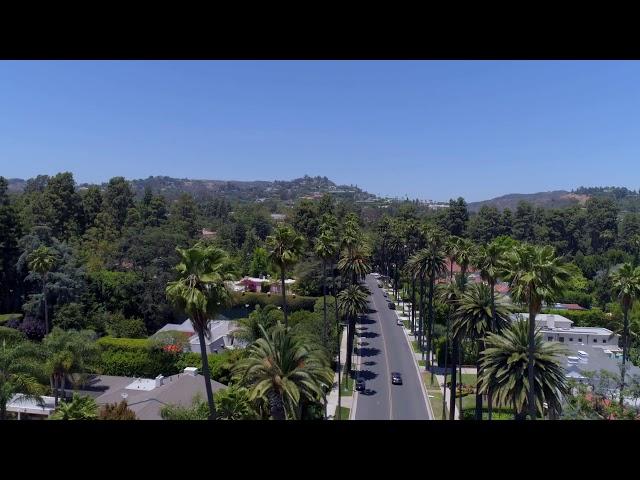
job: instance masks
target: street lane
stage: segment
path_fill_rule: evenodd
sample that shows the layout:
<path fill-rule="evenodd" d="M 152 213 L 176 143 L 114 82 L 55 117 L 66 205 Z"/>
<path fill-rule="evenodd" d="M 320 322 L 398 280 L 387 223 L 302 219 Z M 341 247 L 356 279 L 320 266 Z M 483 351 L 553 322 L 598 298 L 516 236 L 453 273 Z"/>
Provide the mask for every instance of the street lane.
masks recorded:
<path fill-rule="evenodd" d="M 429 416 L 419 378 L 414 364 L 413 354 L 405 338 L 401 327 L 396 324 L 397 318 L 395 312 L 388 308 L 387 300 L 383 295 L 382 289 L 378 288 L 376 278 L 368 274 L 365 282 L 372 293 L 369 299 L 369 306 L 372 312 L 363 318 L 357 328 L 356 339 L 359 343 L 358 351 L 361 355 L 359 370 L 366 383 L 366 391 L 356 393 L 357 397 L 356 420 L 383 420 L 428 420 Z M 400 372 L 403 379 L 403 385 L 391 385 L 391 373 L 394 371 Z"/>

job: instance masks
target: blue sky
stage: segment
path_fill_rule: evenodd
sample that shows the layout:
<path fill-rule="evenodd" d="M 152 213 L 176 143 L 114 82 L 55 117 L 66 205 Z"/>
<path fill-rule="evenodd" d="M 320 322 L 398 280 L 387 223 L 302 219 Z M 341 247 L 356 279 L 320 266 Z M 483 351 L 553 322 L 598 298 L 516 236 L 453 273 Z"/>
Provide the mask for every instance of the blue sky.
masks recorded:
<path fill-rule="evenodd" d="M 515 192 L 521 193 L 599 185 L 640 186 L 640 62 L 442 61 L 255 61 L 196 62 L 178 61 L 16 62 L 0 61 L 0 176 L 27 178 L 38 174 L 72 170 L 78 182 L 101 182 L 119 174 L 131 179 L 159 175 L 193 178 L 252 180 L 292 179 L 304 175 L 325 175 L 338 183 L 355 184 L 375 194 L 441 200 L 463 195 L 469 202 Z"/>

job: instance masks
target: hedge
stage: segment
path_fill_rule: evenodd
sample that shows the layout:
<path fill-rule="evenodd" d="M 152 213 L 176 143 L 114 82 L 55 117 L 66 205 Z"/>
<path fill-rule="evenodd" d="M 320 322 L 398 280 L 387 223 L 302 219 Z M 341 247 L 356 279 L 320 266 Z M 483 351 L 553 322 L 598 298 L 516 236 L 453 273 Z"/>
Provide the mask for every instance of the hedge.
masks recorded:
<path fill-rule="evenodd" d="M 243 292 L 234 294 L 232 307 L 240 307 L 244 308 L 247 303 L 251 309 L 257 304 L 263 307 L 267 305 L 283 306 L 281 294 L 271 294 L 271 295 L 253 292 Z M 318 297 L 296 296 L 297 297 L 287 296 L 287 306 L 289 313 L 301 309 L 313 311 L 315 303 Z"/>
<path fill-rule="evenodd" d="M 4 340 L 9 344 L 21 341 L 26 339 L 26 336 L 20 331 L 16 329 L 2 326 L 0 326 L 0 345 Z"/>
<path fill-rule="evenodd" d="M 132 351 L 151 348 L 152 344 L 148 339 L 117 338 L 108 336 L 97 339 L 97 343 L 101 348 L 111 350 L 125 350 Z"/>
<path fill-rule="evenodd" d="M 492 420 L 513 420 L 515 414 L 513 408 L 503 407 L 492 407 Z M 475 420 L 475 408 L 464 408 L 462 411 L 462 420 Z M 483 419 L 486 420 L 488 419 L 488 408 L 483 408 L 482 411 Z"/>
<path fill-rule="evenodd" d="M 167 376 L 178 373 L 177 361 L 181 354 L 166 352 L 147 339 L 139 339 L 104 337 L 96 341 L 101 349 L 100 359 L 95 369 L 98 373 L 107 375 L 154 378 L 159 374 Z"/>
<path fill-rule="evenodd" d="M 575 327 L 605 326 L 609 321 L 602 310 L 598 308 L 594 308 L 587 310 L 545 310 L 545 313 L 561 315 L 573 321 Z"/>

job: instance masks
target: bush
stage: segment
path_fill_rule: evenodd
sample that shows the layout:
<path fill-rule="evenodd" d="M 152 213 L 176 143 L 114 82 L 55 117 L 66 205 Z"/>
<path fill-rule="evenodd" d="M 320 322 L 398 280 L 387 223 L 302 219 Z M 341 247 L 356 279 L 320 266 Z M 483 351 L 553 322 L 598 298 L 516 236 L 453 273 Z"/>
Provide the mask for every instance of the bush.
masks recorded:
<path fill-rule="evenodd" d="M 225 350 L 218 354 L 208 354 L 208 362 L 212 380 L 227 385 L 231 383 L 231 371 L 237 362 L 244 356 L 244 350 Z M 193 352 L 189 352 L 181 355 L 176 364 L 177 371 L 182 371 L 187 367 L 197 367 L 201 373 L 202 367 L 201 354 Z"/>
<path fill-rule="evenodd" d="M 0 314 L 0 326 L 4 325 L 8 322 L 15 319 L 16 320 L 20 321 L 22 319 L 23 315 L 18 313 L 10 313 L 8 314 Z"/>
<path fill-rule="evenodd" d="M 100 360 L 94 369 L 102 374 L 109 375 L 153 378 L 160 374 L 167 376 L 178 372 L 177 362 L 181 354 L 166 351 L 146 339 L 137 339 L 104 337 L 96 341 L 101 350 Z"/>
<path fill-rule="evenodd" d="M 583 307 L 587 308 L 591 308 L 593 302 L 593 298 L 591 294 L 586 293 L 578 291 L 566 291 L 561 297 L 558 301 L 561 303 L 574 303 L 578 304 Z"/>
<path fill-rule="evenodd" d="M 593 308 L 589 310 L 574 311 L 568 310 L 545 310 L 545 313 L 561 315 L 573 321 L 575 327 L 605 326 L 604 325 L 609 322 L 604 312 L 598 308 Z"/>
<path fill-rule="evenodd" d="M 505 407 L 492 407 L 492 420 L 514 420 L 514 413 L 513 409 Z M 462 410 L 462 420 L 475 420 L 475 408 L 467 408 Z M 488 409 L 483 407 L 482 414 L 483 420 L 488 420 Z"/>
<path fill-rule="evenodd" d="M 82 306 L 77 303 L 68 303 L 56 309 L 52 322 L 53 326 L 57 326 L 65 330 L 75 329 L 76 330 L 81 330 L 87 328 L 87 317 Z"/>
<path fill-rule="evenodd" d="M 251 292 L 245 292 L 241 293 L 233 294 L 233 308 L 240 307 L 245 308 L 245 304 L 249 304 L 252 311 L 256 304 L 262 306 L 271 305 L 282 306 L 282 296 L 275 294 L 270 295 L 261 293 Z M 315 302 L 318 298 L 314 297 L 296 296 L 297 297 L 288 296 L 287 301 L 288 311 L 292 312 L 303 309 L 306 310 L 313 310 Z"/>
<path fill-rule="evenodd" d="M 17 343 L 26 339 L 25 334 L 20 331 L 16 329 L 2 326 L 0 326 L 0 343 L 5 342 L 8 344 L 12 344 Z"/>
<path fill-rule="evenodd" d="M 39 341 L 43 338 L 45 334 L 45 330 L 44 321 L 36 318 L 28 316 L 21 321 L 17 327 L 18 330 L 25 334 L 26 337 L 30 340 Z M 6 323 L 8 324 L 16 320 L 11 321 Z"/>
<path fill-rule="evenodd" d="M 143 320 L 136 318 L 127 318 L 120 312 L 109 315 L 106 327 L 108 334 L 113 337 L 132 338 L 143 338 L 147 337 L 147 331 Z"/>

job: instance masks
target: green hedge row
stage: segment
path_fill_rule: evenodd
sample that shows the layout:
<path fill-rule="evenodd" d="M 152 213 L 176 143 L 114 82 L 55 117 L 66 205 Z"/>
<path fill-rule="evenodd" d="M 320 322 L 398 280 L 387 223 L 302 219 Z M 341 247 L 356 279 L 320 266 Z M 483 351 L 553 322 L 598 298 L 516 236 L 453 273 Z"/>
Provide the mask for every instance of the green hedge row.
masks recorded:
<path fill-rule="evenodd" d="M 267 305 L 283 306 L 282 295 L 274 294 L 268 295 L 268 294 L 252 292 L 243 292 L 233 294 L 233 307 L 240 307 L 244 308 L 246 304 L 249 304 L 252 310 L 257 304 L 263 307 Z M 294 297 L 290 295 L 287 298 L 287 303 L 288 311 L 291 312 L 303 309 L 313 311 L 317 297 L 298 296 Z"/>
<path fill-rule="evenodd" d="M 573 321 L 575 327 L 603 326 L 608 323 L 604 312 L 599 308 L 593 308 L 588 310 L 579 310 L 575 311 L 569 310 L 554 310 L 550 309 L 544 311 L 545 313 L 561 315 Z"/>
<path fill-rule="evenodd" d="M 9 344 L 21 341 L 26 339 L 25 335 L 20 331 L 16 329 L 7 327 L 0 326 L 0 347 L 3 341 Z"/>

